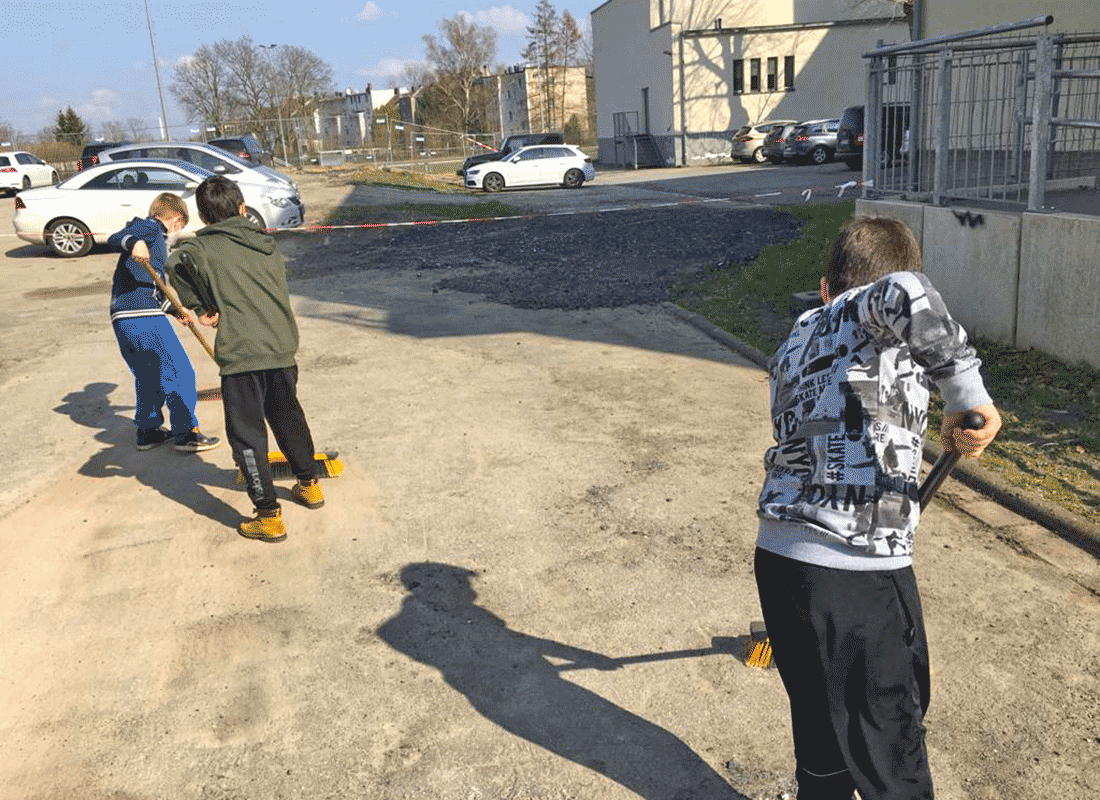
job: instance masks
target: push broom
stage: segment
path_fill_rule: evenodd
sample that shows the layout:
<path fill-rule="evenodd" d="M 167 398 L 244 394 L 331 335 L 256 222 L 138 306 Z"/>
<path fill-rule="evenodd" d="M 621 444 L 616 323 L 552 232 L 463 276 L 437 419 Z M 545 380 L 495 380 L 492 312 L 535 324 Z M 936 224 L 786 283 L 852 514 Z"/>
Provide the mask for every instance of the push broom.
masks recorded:
<path fill-rule="evenodd" d="M 922 511 L 927 507 L 932 497 L 947 477 L 961 456 L 957 451 L 944 451 L 937 459 L 918 489 L 918 501 Z M 750 635 L 745 649 L 746 665 L 764 669 L 772 665 L 772 651 L 764 622 L 755 621 L 750 624 Z M 958 426 L 963 429 L 978 430 L 984 427 L 986 420 L 976 412 L 968 412 Z"/>
<path fill-rule="evenodd" d="M 211 359 L 216 363 L 216 357 L 213 349 L 207 340 L 198 329 L 193 319 L 183 308 L 164 281 L 159 276 L 148 260 L 134 257 L 134 260 L 141 264 L 153 281 L 157 288 L 170 304 L 174 315 L 183 321 L 202 346 Z M 343 473 L 343 464 L 339 460 L 337 451 L 328 451 L 313 454 L 317 463 L 318 477 L 337 477 Z M 180 261 L 192 287 L 200 297 L 208 315 L 216 311 L 216 306 L 199 286 L 193 269 L 194 265 L 187 253 L 180 253 Z M 273 478 L 280 479 L 296 478 L 285 455 L 277 450 L 267 454 Z M 197 394 L 199 400 L 222 400 L 221 388 L 200 389 Z M 239 469 L 236 481 L 239 486 L 245 485 L 245 477 Z"/>

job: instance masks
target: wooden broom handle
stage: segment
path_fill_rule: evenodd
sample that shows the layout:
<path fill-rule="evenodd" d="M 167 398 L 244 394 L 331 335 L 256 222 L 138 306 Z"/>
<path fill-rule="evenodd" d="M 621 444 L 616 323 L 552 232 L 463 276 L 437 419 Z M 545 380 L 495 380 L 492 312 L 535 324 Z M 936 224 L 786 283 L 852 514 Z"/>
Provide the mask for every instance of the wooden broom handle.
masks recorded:
<path fill-rule="evenodd" d="M 158 289 L 162 293 L 172 306 L 174 314 L 183 321 L 198 340 L 213 361 L 217 363 L 214 351 L 209 343 L 198 329 L 190 315 L 186 312 L 175 298 L 168 287 L 158 275 L 148 260 L 132 256 L 135 261 L 142 265 L 154 282 Z"/>

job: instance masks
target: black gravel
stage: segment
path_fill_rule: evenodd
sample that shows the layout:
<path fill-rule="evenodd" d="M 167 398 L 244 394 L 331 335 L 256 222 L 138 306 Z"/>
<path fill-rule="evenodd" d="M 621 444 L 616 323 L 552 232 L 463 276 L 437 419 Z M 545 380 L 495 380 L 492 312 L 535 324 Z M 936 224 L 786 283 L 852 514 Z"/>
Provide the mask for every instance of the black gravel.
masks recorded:
<path fill-rule="evenodd" d="M 280 234 L 280 246 L 287 255 L 290 278 L 301 278 L 335 272 L 386 269 L 412 269 L 439 274 L 435 288 L 480 294 L 495 302 L 525 309 L 581 309 L 653 304 L 672 299 L 674 287 L 682 287 L 711 269 L 736 267 L 754 259 L 766 245 L 790 241 L 799 233 L 799 220 L 788 214 L 767 209 L 706 205 L 523 218 L 472 223 L 336 231 L 322 238 Z"/>

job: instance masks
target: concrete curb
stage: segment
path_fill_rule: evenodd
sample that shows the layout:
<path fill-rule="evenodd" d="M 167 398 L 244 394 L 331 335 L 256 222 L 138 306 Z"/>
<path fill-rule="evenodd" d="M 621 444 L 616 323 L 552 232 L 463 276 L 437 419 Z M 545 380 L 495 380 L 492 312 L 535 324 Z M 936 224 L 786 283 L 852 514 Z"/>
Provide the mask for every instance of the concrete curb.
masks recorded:
<path fill-rule="evenodd" d="M 953 470 L 952 477 L 1023 517 L 1041 525 L 1065 540 L 1093 555 L 1100 557 L 1100 527 L 1074 514 L 1007 482 L 971 461 L 961 460 Z M 702 317 L 670 302 L 664 302 L 663 307 L 682 320 L 766 369 L 768 358 L 762 351 L 746 343 Z M 933 463 L 942 453 L 942 449 L 937 443 L 925 442 L 924 459 Z"/>

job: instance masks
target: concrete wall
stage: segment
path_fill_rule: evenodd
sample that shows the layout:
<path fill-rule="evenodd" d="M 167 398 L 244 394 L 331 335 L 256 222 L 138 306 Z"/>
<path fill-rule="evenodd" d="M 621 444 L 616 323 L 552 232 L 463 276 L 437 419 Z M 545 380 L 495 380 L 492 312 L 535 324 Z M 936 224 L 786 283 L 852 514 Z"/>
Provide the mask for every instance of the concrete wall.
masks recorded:
<path fill-rule="evenodd" d="M 1050 32 L 1069 33 L 1095 30 L 1099 13 L 1096 0 L 969 0 L 962 2 L 955 0 L 924 0 L 924 22 L 923 31 L 918 33 L 918 38 L 928 38 L 945 34 L 980 29 L 995 25 L 1015 22 L 1049 14 L 1054 15 L 1054 22 L 1050 27 Z"/>
<path fill-rule="evenodd" d="M 856 204 L 856 214 L 893 217 L 908 224 L 922 244 L 924 270 L 945 299 L 951 311 L 971 334 L 1021 348 L 1035 348 L 1071 364 L 1083 362 L 1100 369 L 1100 270 L 1095 269 L 1100 248 L 1100 217 L 1068 214 L 1045 214 L 969 209 L 961 206 L 941 207 L 913 203 L 859 199 Z"/>

